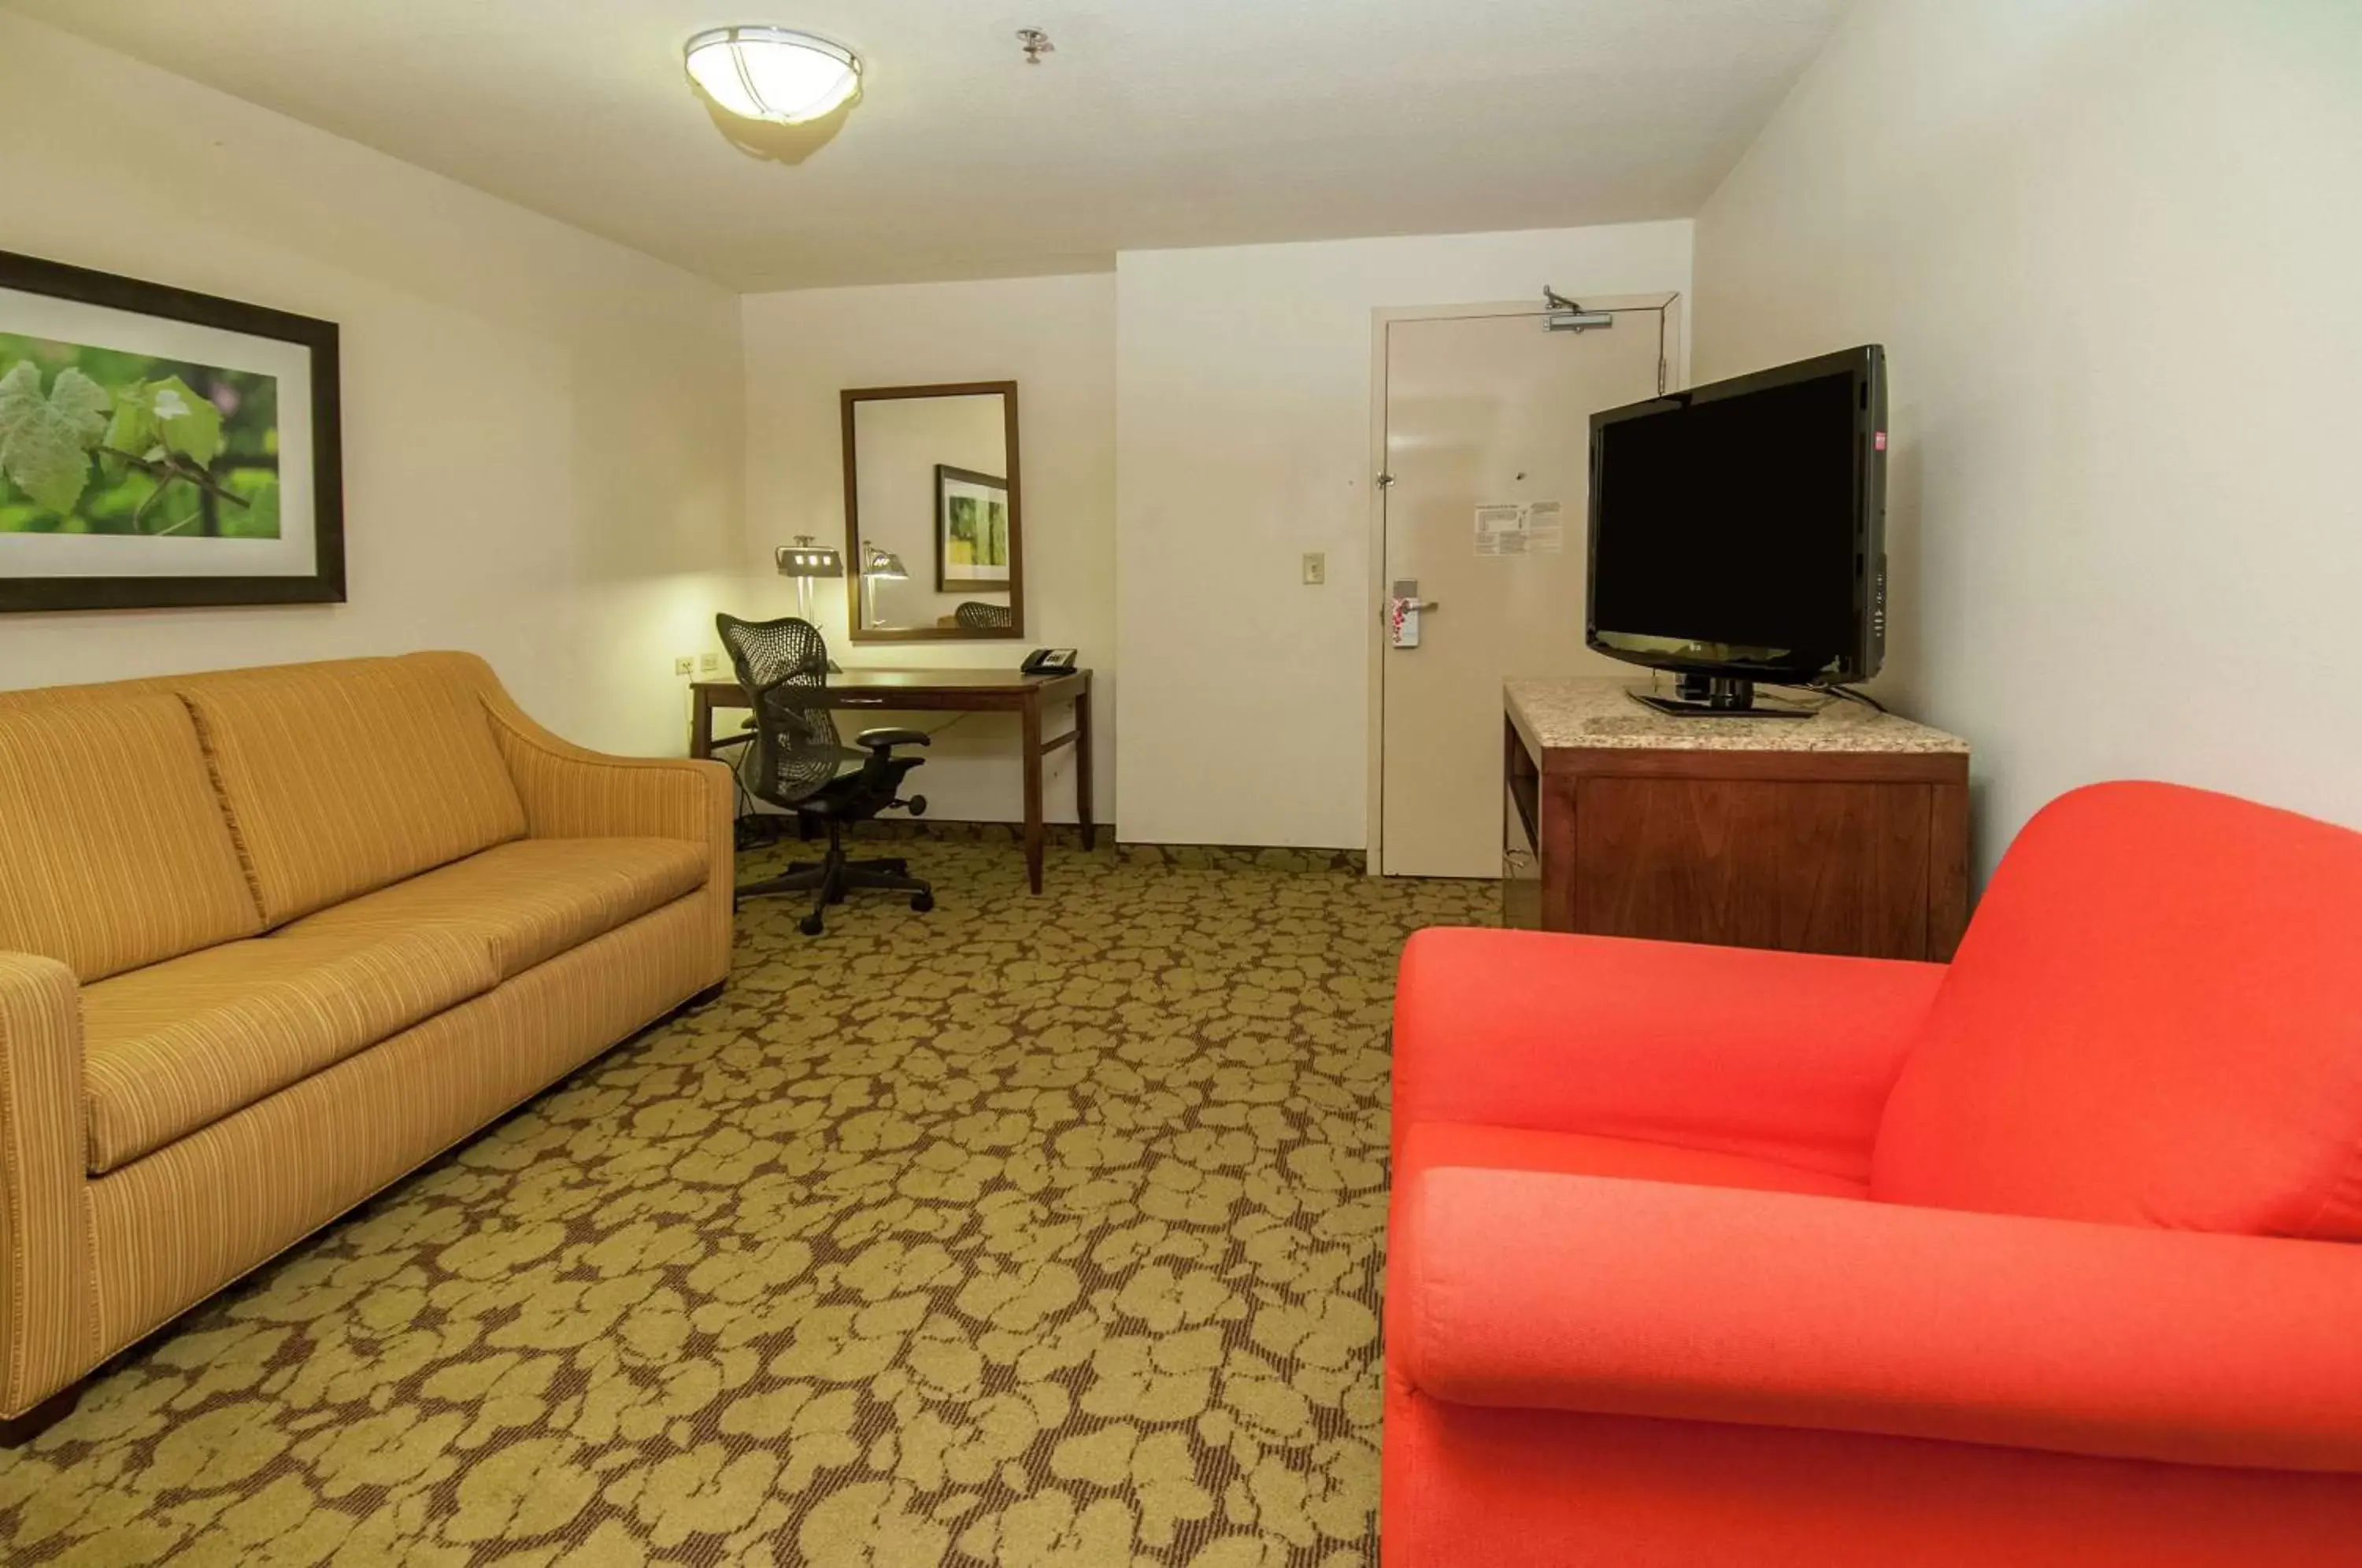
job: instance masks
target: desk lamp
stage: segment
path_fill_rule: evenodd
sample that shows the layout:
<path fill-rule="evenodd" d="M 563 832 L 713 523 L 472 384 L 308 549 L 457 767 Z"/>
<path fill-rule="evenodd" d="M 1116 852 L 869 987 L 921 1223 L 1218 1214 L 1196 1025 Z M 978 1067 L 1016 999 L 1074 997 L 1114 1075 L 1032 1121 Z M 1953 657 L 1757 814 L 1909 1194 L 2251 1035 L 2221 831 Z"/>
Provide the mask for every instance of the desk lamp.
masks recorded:
<path fill-rule="evenodd" d="M 878 625 L 879 620 L 876 601 L 877 584 L 884 580 L 907 580 L 909 574 L 899 556 L 881 548 L 872 541 L 865 540 L 862 547 L 863 562 L 861 569 L 866 606 L 866 624 L 873 628 Z"/>
<path fill-rule="evenodd" d="M 794 544 L 775 548 L 775 561 L 779 573 L 795 580 L 798 592 L 798 617 L 808 623 L 813 623 L 813 580 L 822 578 L 842 578 L 844 567 L 840 550 L 818 545 L 810 535 L 797 535 Z"/>

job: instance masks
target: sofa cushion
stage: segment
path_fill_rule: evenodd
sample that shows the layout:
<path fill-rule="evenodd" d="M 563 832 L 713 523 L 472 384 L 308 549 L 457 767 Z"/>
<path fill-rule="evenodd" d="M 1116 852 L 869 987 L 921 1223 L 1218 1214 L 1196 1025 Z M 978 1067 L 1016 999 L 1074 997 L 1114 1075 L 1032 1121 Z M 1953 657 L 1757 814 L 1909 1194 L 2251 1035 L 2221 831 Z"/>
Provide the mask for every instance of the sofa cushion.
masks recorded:
<path fill-rule="evenodd" d="M 90 1171 L 103 1175 L 225 1117 L 459 1002 L 491 990 L 499 979 L 485 944 L 461 930 L 426 927 L 400 932 L 326 932 L 240 941 L 171 959 L 86 988 L 83 993 Z"/>
<path fill-rule="evenodd" d="M 2282 1236 L 2362 1241 L 2362 834 L 2222 795 L 2167 785 L 2123 783 L 2069 793 L 2029 822 L 1995 874 L 1888 1101 L 1873 1158 L 1872 1194 L 1878 1200 L 2117 1223 Z"/>
<path fill-rule="evenodd" d="M 262 917 L 243 874 L 189 712 L 171 693 L 155 690 L 0 706 L 0 950 L 33 953 L 61 960 L 85 982 L 259 932 Z"/>
<path fill-rule="evenodd" d="M 654 837 L 652 838 L 528 839 L 504 844 L 316 913 L 284 929 L 281 938 L 314 933 L 396 932 L 428 924 L 468 930 L 484 939 L 500 977 L 505 979 L 700 888 L 709 874 L 702 845 Z"/>
<path fill-rule="evenodd" d="M 478 701 L 426 667 L 393 659 L 366 659 L 194 676 L 175 684 L 192 707 L 218 778 L 231 823 L 268 922 L 275 925 L 524 834 L 524 812 Z"/>
<path fill-rule="evenodd" d="M 1414 1174 L 1444 1167 L 1492 1169 L 1598 1176 L 1674 1184 L 1862 1198 L 1868 1191 L 1861 1182 L 1763 1160 L 1634 1140 L 1463 1123 L 1421 1123 L 1406 1130 L 1401 1167 L 1393 1176 L 1398 1188 Z"/>

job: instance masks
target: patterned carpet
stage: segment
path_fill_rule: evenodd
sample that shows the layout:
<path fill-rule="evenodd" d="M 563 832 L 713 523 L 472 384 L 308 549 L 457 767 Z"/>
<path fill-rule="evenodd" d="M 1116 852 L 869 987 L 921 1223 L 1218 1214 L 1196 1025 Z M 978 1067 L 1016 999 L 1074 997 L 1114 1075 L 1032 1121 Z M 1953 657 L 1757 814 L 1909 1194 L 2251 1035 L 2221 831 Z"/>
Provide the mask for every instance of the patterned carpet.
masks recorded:
<path fill-rule="evenodd" d="M 35 1446 L 0 1458 L 0 1560 L 12 1564 L 623 1564 L 638 1562 L 1339 1568 L 1374 1561 L 1387 1010 L 1393 955 L 1412 928 L 1492 919 L 1493 884 L 1378 882 L 1318 856 L 1053 852 L 1047 897 L 1024 895 L 1020 856 L 1006 843 L 917 840 L 903 847 L 941 900 L 929 916 L 874 894 L 834 911 L 827 937 L 803 939 L 787 901 L 749 905 L 727 998 L 623 1047 L 130 1355 Z"/>

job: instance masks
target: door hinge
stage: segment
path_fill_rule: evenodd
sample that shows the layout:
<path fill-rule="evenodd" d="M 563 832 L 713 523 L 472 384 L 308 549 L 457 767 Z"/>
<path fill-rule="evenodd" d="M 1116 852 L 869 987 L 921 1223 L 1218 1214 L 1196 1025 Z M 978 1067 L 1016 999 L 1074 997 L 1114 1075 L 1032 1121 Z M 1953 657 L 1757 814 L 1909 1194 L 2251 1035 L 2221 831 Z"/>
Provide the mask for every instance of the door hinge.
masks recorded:
<path fill-rule="evenodd" d="M 1396 477 L 1390 473 L 1382 473 L 1375 476 L 1375 484 L 1382 490 L 1389 489 L 1396 481 Z"/>

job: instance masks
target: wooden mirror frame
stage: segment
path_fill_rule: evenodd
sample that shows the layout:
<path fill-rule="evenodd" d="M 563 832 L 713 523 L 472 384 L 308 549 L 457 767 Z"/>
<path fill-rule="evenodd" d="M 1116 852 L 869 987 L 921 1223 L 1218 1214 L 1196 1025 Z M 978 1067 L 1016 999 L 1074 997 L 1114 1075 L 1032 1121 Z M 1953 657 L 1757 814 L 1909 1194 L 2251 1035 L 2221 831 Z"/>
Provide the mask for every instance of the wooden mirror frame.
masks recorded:
<path fill-rule="evenodd" d="M 840 395 L 843 435 L 849 636 L 854 643 L 933 641 L 1021 640 L 1025 635 L 1023 584 L 1024 563 L 1018 386 L 1014 381 L 1006 381 L 842 390 Z M 866 628 L 863 625 L 861 554 L 855 425 L 856 410 L 860 403 L 997 394 L 1004 399 L 1010 573 L 1008 592 L 1012 623 L 1008 628 L 986 630 L 954 626 Z M 940 526 L 940 519 L 932 519 L 930 529 Z"/>

